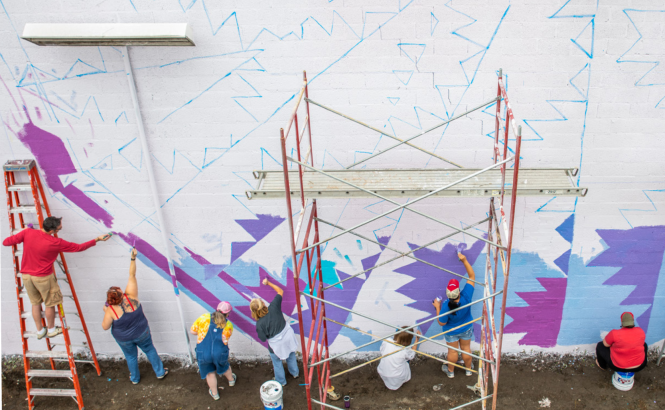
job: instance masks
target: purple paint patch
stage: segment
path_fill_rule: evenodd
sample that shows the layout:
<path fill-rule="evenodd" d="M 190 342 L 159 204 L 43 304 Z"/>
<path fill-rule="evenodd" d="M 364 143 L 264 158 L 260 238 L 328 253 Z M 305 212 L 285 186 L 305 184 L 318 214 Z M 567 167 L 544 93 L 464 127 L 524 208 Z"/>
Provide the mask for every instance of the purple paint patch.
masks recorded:
<path fill-rule="evenodd" d="M 398 272 L 413 277 L 412 281 L 396 290 L 414 300 L 409 306 L 419 310 L 430 313 L 431 318 L 435 312 L 431 302 L 439 295 L 445 294 L 444 290 L 449 280 L 458 277 L 417 261 L 394 270 Z M 457 254 L 457 246 L 447 243 L 439 252 L 426 248 L 416 251 L 415 256 L 425 261 L 459 274 L 465 274 L 464 266 L 459 260 Z M 474 263 L 483 248 L 484 242 L 477 240 L 465 254 L 470 264 Z M 420 246 L 409 243 L 411 250 Z"/>
<path fill-rule="evenodd" d="M 665 250 L 665 226 L 649 226 L 635 228 L 628 230 L 595 230 L 609 247 L 586 266 L 597 266 L 620 267 L 621 269 L 602 284 L 607 285 L 634 286 L 633 291 L 622 301 L 620 305 L 646 305 L 653 306 L 656 288 Z M 651 306 L 638 319 L 638 324 L 647 333 L 650 318 Z"/>
<path fill-rule="evenodd" d="M 461 253 L 467 249 L 467 244 L 463 242 L 457 245 L 457 252 L 460 253 Z"/>
<path fill-rule="evenodd" d="M 516 292 L 529 305 L 525 307 L 506 307 L 506 313 L 514 320 L 503 329 L 505 333 L 527 333 L 519 342 L 520 345 L 531 345 L 543 347 L 555 347 L 561 324 L 567 284 L 567 278 L 536 278 L 545 289 L 545 292 Z"/>
<path fill-rule="evenodd" d="M 257 219 L 247 219 L 235 220 L 239 225 L 255 239 L 255 242 L 232 242 L 231 259 L 231 264 L 255 245 L 259 241 L 265 237 L 284 221 L 286 218 L 265 214 L 257 214 Z"/>
<path fill-rule="evenodd" d="M 102 222 L 108 228 L 112 227 L 113 218 L 109 213 L 88 197 L 80 190 L 71 184 L 65 187 L 60 180 L 60 175 L 68 175 L 78 173 L 62 140 L 55 135 L 39 128 L 31 122 L 24 124 L 18 135 L 19 140 L 31 151 L 45 176 L 46 183 L 54 192 L 59 192 L 90 216 L 98 221 Z"/>
<path fill-rule="evenodd" d="M 42 119 L 42 115 L 40 110 L 39 107 L 35 107 L 35 109 L 38 119 L 40 120 Z"/>
<path fill-rule="evenodd" d="M 266 236 L 286 219 L 284 218 L 266 214 L 257 214 L 257 219 L 252 219 L 234 220 L 258 242 Z"/>
<path fill-rule="evenodd" d="M 392 236 L 378 236 L 376 237 L 378 242 L 385 246 L 387 246 L 390 241 L 391 237 Z M 385 248 L 381 247 L 382 250 Z"/>

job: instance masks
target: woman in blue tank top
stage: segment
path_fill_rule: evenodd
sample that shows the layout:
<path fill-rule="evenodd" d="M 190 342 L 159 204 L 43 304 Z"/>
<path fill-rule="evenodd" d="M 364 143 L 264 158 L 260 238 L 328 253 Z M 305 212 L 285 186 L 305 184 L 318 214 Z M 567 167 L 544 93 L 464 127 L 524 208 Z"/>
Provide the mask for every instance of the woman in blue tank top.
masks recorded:
<path fill-rule="evenodd" d="M 111 328 L 112 334 L 126 358 L 130 373 L 130 379 L 134 385 L 140 382 L 140 376 L 138 364 L 138 347 L 144 352 L 149 360 L 158 379 L 163 379 L 168 373 L 168 369 L 164 368 L 161 360 L 153 344 L 147 319 L 144 314 L 142 305 L 138 299 L 138 287 L 136 277 L 136 258 L 137 252 L 134 247 L 131 254 L 131 258 L 128 283 L 124 292 L 118 287 L 111 287 L 107 292 L 107 300 L 104 310 L 105 314 L 102 324 L 104 330 Z"/>

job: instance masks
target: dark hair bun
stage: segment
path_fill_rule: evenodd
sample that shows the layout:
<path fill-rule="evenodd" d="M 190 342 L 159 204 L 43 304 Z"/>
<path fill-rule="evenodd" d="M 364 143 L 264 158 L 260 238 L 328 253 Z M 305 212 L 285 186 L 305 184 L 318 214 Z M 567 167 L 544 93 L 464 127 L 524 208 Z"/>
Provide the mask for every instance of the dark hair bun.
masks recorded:
<path fill-rule="evenodd" d="M 119 287 L 111 287 L 107 292 L 107 303 L 110 305 L 120 305 L 122 301 L 123 292 L 122 291 Z"/>

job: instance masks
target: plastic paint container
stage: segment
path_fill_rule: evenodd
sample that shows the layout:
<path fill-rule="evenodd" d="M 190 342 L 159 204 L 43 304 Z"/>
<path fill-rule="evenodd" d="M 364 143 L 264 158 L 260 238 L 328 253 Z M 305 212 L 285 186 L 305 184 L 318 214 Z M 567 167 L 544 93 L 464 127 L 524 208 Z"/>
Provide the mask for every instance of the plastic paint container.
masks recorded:
<path fill-rule="evenodd" d="M 260 391 L 261 398 L 265 409 L 268 410 L 283 410 L 283 390 L 281 385 L 278 381 L 270 381 L 266 382 L 261 386 Z"/>
<path fill-rule="evenodd" d="M 344 399 L 344 407 L 346 408 L 350 408 L 351 403 L 350 402 L 351 399 L 350 396 L 344 396 L 343 401 Z"/>

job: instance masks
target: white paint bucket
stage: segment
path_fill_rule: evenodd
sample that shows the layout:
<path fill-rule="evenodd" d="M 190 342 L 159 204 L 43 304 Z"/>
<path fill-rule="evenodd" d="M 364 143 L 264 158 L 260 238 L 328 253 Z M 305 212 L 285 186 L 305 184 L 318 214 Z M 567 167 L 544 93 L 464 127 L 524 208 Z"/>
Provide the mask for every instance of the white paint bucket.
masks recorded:
<path fill-rule="evenodd" d="M 623 391 L 627 391 L 631 390 L 634 384 L 634 377 L 635 373 L 631 372 L 614 372 L 612 379 L 612 385 L 619 390 Z"/>
<path fill-rule="evenodd" d="M 271 380 L 263 384 L 260 389 L 261 398 L 265 409 L 268 410 L 283 410 L 283 390 L 281 385 L 279 382 Z"/>

